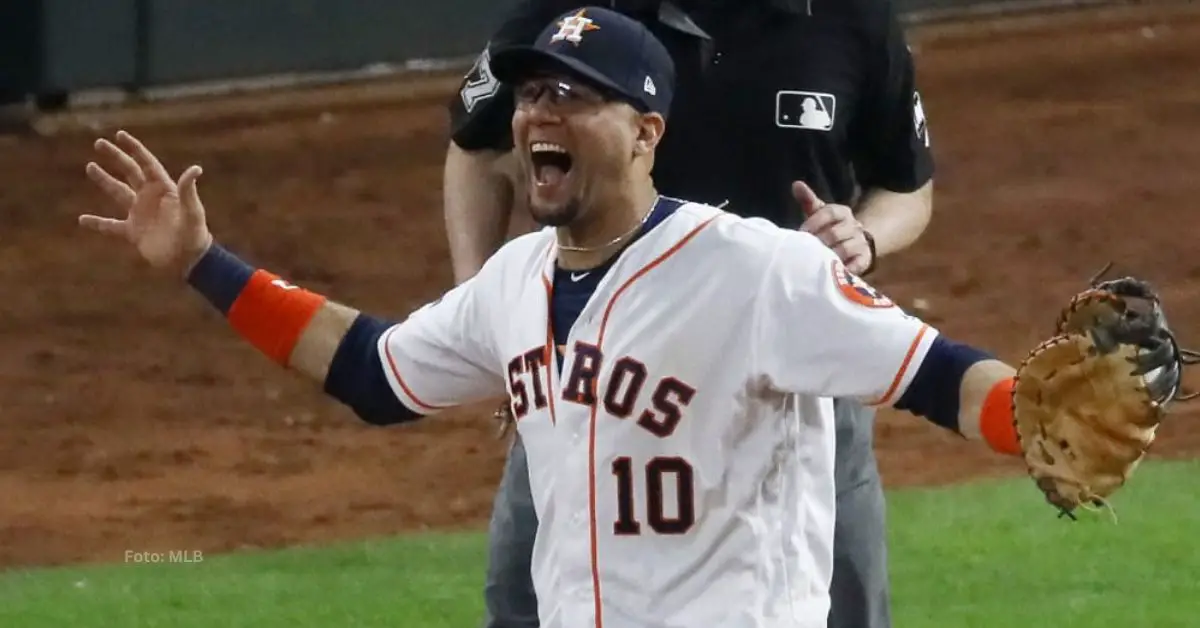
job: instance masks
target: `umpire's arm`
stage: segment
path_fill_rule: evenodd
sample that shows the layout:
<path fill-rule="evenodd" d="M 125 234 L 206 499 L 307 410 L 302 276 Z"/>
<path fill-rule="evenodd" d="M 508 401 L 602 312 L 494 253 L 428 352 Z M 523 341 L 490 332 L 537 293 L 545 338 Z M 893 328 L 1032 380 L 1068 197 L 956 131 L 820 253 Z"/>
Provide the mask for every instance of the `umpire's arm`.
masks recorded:
<path fill-rule="evenodd" d="M 522 0 L 511 9 L 482 52 L 449 103 L 452 138 L 445 159 L 443 190 L 444 215 L 455 281 L 460 283 L 477 273 L 484 263 L 504 243 L 518 195 L 514 183 L 511 131 L 513 108 L 511 89 L 498 81 L 490 70 L 490 55 L 504 46 L 530 44 L 557 15 L 571 7 L 561 0 Z"/>
<path fill-rule="evenodd" d="M 910 246 L 923 234 L 931 219 L 932 209 L 933 183 L 930 181 L 914 192 L 896 192 L 881 188 L 873 188 L 866 191 L 855 212 L 865 231 L 869 232 L 875 240 L 877 257 L 900 251 Z"/>
<path fill-rule="evenodd" d="M 445 159 L 443 199 L 445 223 L 455 283 L 461 283 L 478 272 L 485 262 L 504 242 L 512 212 L 514 194 L 512 182 L 505 170 L 506 153 L 494 150 L 466 151 L 452 140 Z"/>

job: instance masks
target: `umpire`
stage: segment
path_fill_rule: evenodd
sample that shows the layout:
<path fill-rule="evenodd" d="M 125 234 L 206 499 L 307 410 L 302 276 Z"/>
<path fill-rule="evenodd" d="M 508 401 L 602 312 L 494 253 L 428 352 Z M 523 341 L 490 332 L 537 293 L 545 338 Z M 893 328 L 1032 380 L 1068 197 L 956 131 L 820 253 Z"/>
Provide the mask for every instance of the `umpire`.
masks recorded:
<path fill-rule="evenodd" d="M 930 221 L 933 167 L 923 109 L 915 85 L 913 62 L 890 0 L 597 0 L 645 22 L 671 51 L 679 77 L 670 130 L 660 145 L 653 175 L 662 194 L 725 207 L 730 212 L 769 219 L 782 226 L 810 230 L 838 253 L 850 269 L 863 275 L 874 270 L 879 258 L 911 245 Z M 578 0 L 521 0 L 508 14 L 451 102 L 452 138 L 445 163 L 444 206 L 456 281 L 465 281 L 503 243 L 515 208 L 526 196 L 510 173 L 512 96 L 489 72 L 489 53 L 507 45 L 529 44 L 552 19 L 582 3 Z M 873 450 L 874 412 L 851 401 L 837 400 L 836 482 L 838 490 L 830 628 L 883 628 L 890 627 L 883 492 Z M 539 625 L 529 568 L 536 524 L 523 447 L 518 437 L 514 440 L 496 499 L 490 527 L 490 557 L 485 594 L 488 628 L 525 628 Z"/>

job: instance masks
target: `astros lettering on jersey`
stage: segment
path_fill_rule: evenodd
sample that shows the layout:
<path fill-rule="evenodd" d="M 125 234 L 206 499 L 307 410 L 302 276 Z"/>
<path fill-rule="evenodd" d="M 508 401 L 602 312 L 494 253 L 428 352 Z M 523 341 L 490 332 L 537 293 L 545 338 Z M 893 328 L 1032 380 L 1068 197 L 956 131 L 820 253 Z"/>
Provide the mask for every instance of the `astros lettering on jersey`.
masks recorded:
<path fill-rule="evenodd" d="M 392 389 L 403 403 L 424 413 L 508 395 L 528 456 L 530 480 L 539 521 L 532 568 L 543 628 L 687 626 L 825 628 L 829 605 L 835 499 L 833 469 L 834 442 L 832 396 L 888 404 L 902 394 L 937 333 L 847 272 L 834 254 L 810 234 L 781 229 L 764 220 L 739 218 L 710 206 L 687 203 L 625 250 L 602 280 L 567 338 L 560 375 L 549 317 L 556 253 L 552 227 L 511 240 L 472 278 L 385 333 L 378 344 Z"/>

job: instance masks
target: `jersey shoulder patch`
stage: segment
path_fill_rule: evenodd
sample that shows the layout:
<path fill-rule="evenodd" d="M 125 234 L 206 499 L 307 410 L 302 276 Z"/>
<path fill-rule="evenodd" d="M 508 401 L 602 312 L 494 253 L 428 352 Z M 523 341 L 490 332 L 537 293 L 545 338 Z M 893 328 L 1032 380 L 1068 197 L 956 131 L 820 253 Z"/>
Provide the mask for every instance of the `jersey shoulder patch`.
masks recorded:
<path fill-rule="evenodd" d="M 835 284 L 840 294 L 851 302 L 864 307 L 876 309 L 882 309 L 895 307 L 894 302 L 870 285 L 866 281 L 854 274 L 849 272 L 840 260 L 833 260 L 831 264 L 831 270 Z"/>
<path fill-rule="evenodd" d="M 477 59 L 465 77 L 463 85 L 460 91 L 460 95 L 465 109 L 468 113 L 472 112 L 478 104 L 493 97 L 500 88 L 500 82 L 491 71 L 490 64 L 490 42 Z"/>

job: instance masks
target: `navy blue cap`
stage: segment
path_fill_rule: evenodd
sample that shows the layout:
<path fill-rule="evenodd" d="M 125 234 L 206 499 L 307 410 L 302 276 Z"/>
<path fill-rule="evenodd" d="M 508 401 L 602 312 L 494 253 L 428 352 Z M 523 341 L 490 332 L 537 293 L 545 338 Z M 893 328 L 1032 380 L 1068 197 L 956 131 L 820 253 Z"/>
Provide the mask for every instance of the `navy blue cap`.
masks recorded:
<path fill-rule="evenodd" d="M 641 22 L 606 8 L 587 6 L 565 13 L 543 30 L 533 45 L 502 48 L 492 55 L 489 66 L 498 80 L 512 84 L 545 72 L 564 72 L 620 97 L 643 112 L 656 112 L 666 116 L 670 109 L 675 79 L 674 64 L 666 48 Z"/>

